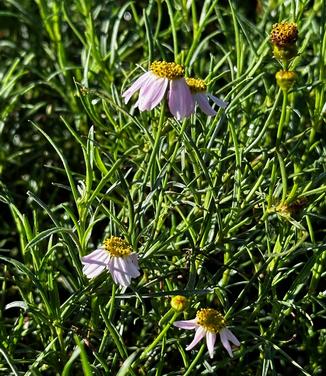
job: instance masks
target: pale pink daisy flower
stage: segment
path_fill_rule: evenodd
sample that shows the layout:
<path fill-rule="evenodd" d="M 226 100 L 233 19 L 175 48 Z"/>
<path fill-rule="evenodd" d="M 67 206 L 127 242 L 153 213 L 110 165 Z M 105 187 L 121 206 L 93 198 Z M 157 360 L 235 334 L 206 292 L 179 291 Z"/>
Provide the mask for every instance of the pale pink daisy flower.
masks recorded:
<path fill-rule="evenodd" d="M 220 107 L 224 109 L 227 107 L 228 103 L 223 101 L 222 100 L 207 92 L 207 87 L 204 81 L 200 79 L 194 78 L 186 78 L 186 82 L 189 87 L 192 94 L 195 102 L 204 113 L 209 116 L 213 116 L 216 115 L 216 112 L 211 106 L 208 99 L 210 99 L 216 104 Z"/>
<path fill-rule="evenodd" d="M 234 335 L 226 326 L 224 317 L 217 310 L 210 308 L 206 308 L 197 311 L 196 318 L 191 320 L 187 320 L 177 321 L 172 324 L 179 328 L 183 329 L 192 330 L 196 330 L 194 338 L 192 342 L 187 346 L 186 350 L 190 350 L 198 344 L 198 342 L 206 336 L 206 342 L 209 354 L 211 358 L 213 358 L 215 342 L 216 342 L 216 334 L 219 333 L 222 344 L 227 351 L 231 358 L 233 355 L 231 347 L 230 342 L 237 346 L 240 346 L 240 342 L 238 340 Z"/>
<path fill-rule="evenodd" d="M 131 278 L 135 278 L 140 275 L 138 263 L 137 254 L 132 252 L 130 245 L 124 240 L 118 237 L 112 236 L 105 240 L 102 247 L 98 248 L 87 256 L 82 257 L 83 273 L 89 278 L 93 278 L 102 273 L 105 269 L 109 270 L 114 282 L 124 287 L 130 286 Z"/>
<path fill-rule="evenodd" d="M 140 111 L 151 110 L 161 102 L 167 93 L 169 110 L 178 120 L 188 117 L 194 112 L 194 100 L 184 77 L 184 68 L 180 65 L 174 62 L 156 61 L 150 65 L 150 70 L 142 75 L 133 83 L 129 89 L 122 94 L 127 104 L 133 94 L 139 90 L 139 97 L 135 106 L 139 108 Z"/>

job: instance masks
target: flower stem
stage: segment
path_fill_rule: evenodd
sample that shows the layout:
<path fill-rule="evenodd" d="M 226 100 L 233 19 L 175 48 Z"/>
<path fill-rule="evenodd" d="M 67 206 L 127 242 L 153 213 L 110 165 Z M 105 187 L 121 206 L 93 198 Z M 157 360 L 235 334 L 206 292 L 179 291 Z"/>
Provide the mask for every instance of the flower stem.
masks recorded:
<path fill-rule="evenodd" d="M 203 353 L 204 352 L 205 344 L 202 344 L 199 351 L 198 352 L 196 356 L 192 362 L 189 366 L 187 370 L 184 374 L 183 376 L 187 376 L 190 375 L 194 367 L 195 367 Z"/>
<path fill-rule="evenodd" d="M 168 322 L 160 333 L 151 344 L 144 349 L 139 358 L 139 360 L 143 360 L 150 351 L 154 349 L 154 348 L 157 344 L 165 335 L 168 330 L 175 320 L 179 314 L 178 312 L 175 312 L 170 321 Z"/>
<path fill-rule="evenodd" d="M 287 109 L 288 97 L 288 93 L 285 91 L 283 91 L 283 97 L 282 110 L 280 119 L 277 132 L 276 143 L 276 150 L 278 151 L 282 137 L 283 132 L 283 128 L 285 123 Z"/>
<path fill-rule="evenodd" d="M 110 305 L 109 312 L 108 316 L 109 320 L 112 320 L 113 315 L 115 306 L 115 300 L 116 286 L 114 283 L 112 286 L 111 298 L 109 302 Z"/>
<path fill-rule="evenodd" d="M 145 173 L 144 182 L 147 182 L 151 169 L 154 168 L 154 163 L 157 152 L 159 147 L 159 143 L 161 138 L 162 129 L 164 120 L 165 110 L 166 106 L 164 101 L 161 110 L 159 121 L 157 128 L 157 132 L 155 136 L 152 152 L 149 161 L 148 166 Z"/>
<path fill-rule="evenodd" d="M 278 126 L 276 139 L 275 152 L 274 163 L 272 169 L 271 177 L 271 181 L 269 189 L 268 200 L 268 209 L 270 209 L 272 205 L 273 201 L 273 192 L 275 187 L 278 159 L 277 157 L 279 153 L 279 149 L 282 138 L 283 133 L 283 129 L 285 124 L 286 115 L 287 111 L 288 95 L 286 91 L 283 91 L 283 99 L 281 115 Z M 283 193 L 282 197 L 286 198 L 286 192 L 284 192 L 284 189 L 286 189 L 286 184 L 283 188 Z M 283 184 L 284 186 L 284 182 L 283 180 Z"/>

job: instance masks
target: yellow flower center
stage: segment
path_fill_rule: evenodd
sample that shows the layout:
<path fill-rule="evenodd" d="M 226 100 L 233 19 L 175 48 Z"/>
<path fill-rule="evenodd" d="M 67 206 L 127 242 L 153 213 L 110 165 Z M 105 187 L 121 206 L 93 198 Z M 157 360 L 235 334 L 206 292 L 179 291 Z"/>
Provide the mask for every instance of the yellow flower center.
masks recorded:
<path fill-rule="evenodd" d="M 111 256 L 116 257 L 125 257 L 130 255 L 132 251 L 132 250 L 129 244 L 124 240 L 118 237 L 112 236 L 109 238 L 105 239 L 104 243 L 103 244 L 105 249 Z"/>
<path fill-rule="evenodd" d="M 277 45 L 278 46 L 286 46 L 294 44 L 296 42 L 298 35 L 298 29 L 296 24 L 291 22 L 284 22 L 280 23 L 274 24 L 271 32 L 270 38 L 272 43 Z"/>
<path fill-rule="evenodd" d="M 225 320 L 223 316 L 216 310 L 211 308 L 207 308 L 205 309 L 201 309 L 197 312 L 196 316 L 197 324 L 201 326 L 206 330 L 213 333 L 218 333 L 221 329 L 225 327 Z"/>
<path fill-rule="evenodd" d="M 184 70 L 183 66 L 173 62 L 157 61 L 155 61 L 151 64 L 150 69 L 153 73 L 159 77 L 166 78 L 170 80 L 176 79 L 180 78 L 184 76 Z"/>
<path fill-rule="evenodd" d="M 205 92 L 207 88 L 206 84 L 205 83 L 202 79 L 190 78 L 186 78 L 186 82 L 191 91 L 191 92 L 195 93 L 200 92 Z"/>

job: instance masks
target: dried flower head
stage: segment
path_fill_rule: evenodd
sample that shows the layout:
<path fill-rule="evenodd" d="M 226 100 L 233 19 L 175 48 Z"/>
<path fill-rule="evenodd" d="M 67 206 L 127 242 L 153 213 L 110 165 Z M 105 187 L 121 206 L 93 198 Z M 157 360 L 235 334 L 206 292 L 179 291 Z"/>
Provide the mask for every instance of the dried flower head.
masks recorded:
<path fill-rule="evenodd" d="M 292 22 L 281 22 L 283 23 L 278 23 L 273 25 L 270 37 L 272 43 L 280 47 L 283 47 L 295 44 L 297 40 L 298 36 L 298 29 L 296 24 Z"/>
<path fill-rule="evenodd" d="M 297 53 L 296 43 L 298 36 L 298 29 L 296 24 L 292 22 L 281 22 L 283 23 L 274 24 L 271 32 L 270 39 L 273 46 L 273 52 L 275 57 L 286 62 L 298 54 Z"/>

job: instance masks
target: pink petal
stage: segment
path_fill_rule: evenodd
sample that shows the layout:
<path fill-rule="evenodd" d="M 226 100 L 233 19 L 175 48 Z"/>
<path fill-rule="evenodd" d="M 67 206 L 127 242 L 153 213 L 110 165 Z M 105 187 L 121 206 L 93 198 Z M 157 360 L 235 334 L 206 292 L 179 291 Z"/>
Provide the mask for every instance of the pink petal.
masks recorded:
<path fill-rule="evenodd" d="M 225 328 L 220 331 L 220 337 L 222 344 L 227 351 L 230 357 L 232 358 L 233 356 L 232 350 L 228 340 L 228 335 L 226 331 L 226 328 Z"/>
<path fill-rule="evenodd" d="M 118 266 L 120 273 L 120 283 L 123 287 L 127 287 L 130 285 L 131 281 L 131 277 L 129 273 L 128 274 L 127 265 L 125 259 L 121 257 L 117 257 L 116 263 Z"/>
<path fill-rule="evenodd" d="M 160 103 L 164 96 L 167 88 L 168 83 L 168 79 L 159 77 L 153 74 L 152 75 L 153 77 L 148 81 L 146 83 L 140 90 L 139 97 L 137 104 L 140 111 L 151 110 Z"/>
<path fill-rule="evenodd" d="M 190 350 L 197 345 L 198 342 L 204 337 L 206 332 L 204 328 L 200 326 L 201 327 L 198 327 L 195 333 L 195 335 L 193 341 L 187 346 L 186 350 Z"/>
<path fill-rule="evenodd" d="M 126 272 L 133 278 L 139 277 L 140 273 L 138 269 L 132 262 L 130 259 L 126 259 L 125 261 L 126 265 Z"/>
<path fill-rule="evenodd" d="M 148 90 L 151 86 L 153 82 L 154 84 L 160 78 L 151 72 L 147 72 L 149 73 L 148 78 L 144 83 L 140 89 L 140 91 L 138 99 L 135 105 L 135 107 L 139 107 L 139 104 L 146 99 L 147 99 Z"/>
<path fill-rule="evenodd" d="M 133 94 L 143 86 L 146 82 L 152 75 L 152 73 L 151 72 L 147 72 L 142 75 L 132 84 L 130 88 L 125 91 L 122 95 L 123 98 L 124 96 L 125 102 L 127 104 Z"/>
<path fill-rule="evenodd" d="M 239 341 L 235 336 L 228 328 L 224 328 L 224 330 L 227 336 L 229 341 L 231 341 L 234 345 L 239 346 L 240 346 L 240 342 Z"/>
<path fill-rule="evenodd" d="M 111 257 L 108 264 L 107 263 L 107 268 L 109 271 L 111 275 L 114 282 L 117 283 L 118 283 L 116 274 L 116 270 L 115 261 L 116 257 Z"/>
<path fill-rule="evenodd" d="M 216 115 L 216 112 L 210 105 L 207 97 L 206 94 L 202 93 L 197 93 L 193 95 L 196 102 L 197 102 L 200 108 L 205 114 L 209 116 L 213 116 Z"/>
<path fill-rule="evenodd" d="M 90 279 L 96 277 L 104 271 L 105 267 L 104 265 L 92 265 L 91 267 L 88 265 L 83 268 L 83 272 L 86 276 L 86 277 Z"/>
<path fill-rule="evenodd" d="M 137 269 L 139 269 L 138 260 L 138 255 L 135 253 L 131 253 L 129 257 L 130 261 L 134 264 Z"/>
<path fill-rule="evenodd" d="M 103 249 L 101 248 L 99 248 L 87 255 L 82 257 L 81 260 L 83 264 L 93 263 L 96 264 L 100 264 L 102 259 L 103 259 L 104 255 L 108 255 L 108 253 Z"/>
<path fill-rule="evenodd" d="M 123 267 L 120 263 L 120 257 L 112 257 L 108 266 L 108 268 L 112 277 L 112 278 L 115 283 L 125 287 L 129 286 L 130 282 L 130 277 L 127 276 L 123 269 Z"/>
<path fill-rule="evenodd" d="M 153 94 L 152 101 L 149 110 L 150 110 L 157 106 L 162 100 L 166 92 L 169 81 L 167 78 L 164 78 L 160 85 L 155 86 L 157 91 L 154 96 L 154 92 Z"/>
<path fill-rule="evenodd" d="M 175 326 L 179 328 L 189 330 L 194 329 L 199 326 L 196 323 L 196 319 L 191 319 L 193 320 L 186 320 L 176 321 L 172 324 Z"/>
<path fill-rule="evenodd" d="M 189 117 L 194 111 L 194 100 L 191 93 L 189 88 L 184 78 L 176 79 L 170 81 L 170 88 L 168 96 L 168 101 L 170 112 L 175 116 L 177 120 L 181 120 L 185 117 Z"/>
<path fill-rule="evenodd" d="M 82 257 L 82 264 L 84 265 L 83 269 L 83 273 L 88 277 L 86 278 L 93 278 L 100 274 L 105 268 L 109 260 L 110 256 L 105 250 L 101 249 L 97 249 L 90 254 L 86 256 Z"/>
<path fill-rule="evenodd" d="M 207 332 L 206 335 L 206 340 L 208 351 L 211 359 L 214 355 L 214 349 L 216 338 L 216 334 L 211 332 Z"/>
<path fill-rule="evenodd" d="M 211 94 L 207 94 L 209 98 L 215 102 L 218 106 L 224 109 L 228 106 L 228 102 L 225 102 Z"/>

